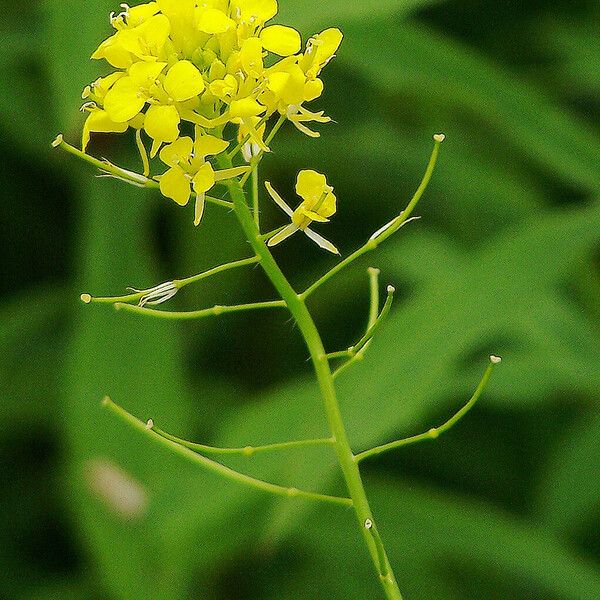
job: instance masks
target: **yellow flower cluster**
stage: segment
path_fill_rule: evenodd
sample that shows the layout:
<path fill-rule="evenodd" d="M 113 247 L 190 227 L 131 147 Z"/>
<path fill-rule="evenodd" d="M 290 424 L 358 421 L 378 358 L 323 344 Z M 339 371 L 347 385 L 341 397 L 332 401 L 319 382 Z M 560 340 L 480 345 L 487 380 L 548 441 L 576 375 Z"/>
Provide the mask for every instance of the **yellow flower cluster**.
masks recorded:
<path fill-rule="evenodd" d="M 265 24 L 278 13 L 277 0 L 157 0 L 133 7 L 124 4 L 122 13 L 110 17 L 115 33 L 101 44 L 91 58 L 105 60 L 117 70 L 86 87 L 83 93 L 84 109 L 89 113 L 83 129 L 82 146 L 84 152 L 93 132 L 122 133 L 133 128 L 144 163 L 145 176 L 149 175 L 149 162 L 146 155 L 142 132 L 151 139 L 150 157 L 158 156 L 168 169 L 159 180 L 162 193 L 184 206 L 193 192 L 201 198 L 219 180 L 240 174 L 241 168 L 221 172 L 214 171 L 208 157 L 224 152 L 229 144 L 223 140 L 225 126 L 232 124 L 246 161 L 268 149 L 263 137 L 269 117 L 275 114 L 288 120 L 307 135 L 318 136 L 305 123 L 330 121 L 322 112 L 311 112 L 303 105 L 322 95 L 323 84 L 318 75 L 335 54 L 342 40 L 342 33 L 337 29 L 328 29 L 309 39 L 303 51 L 300 34 L 292 27 Z M 201 202 L 196 215 L 197 222 L 202 212 Z"/>

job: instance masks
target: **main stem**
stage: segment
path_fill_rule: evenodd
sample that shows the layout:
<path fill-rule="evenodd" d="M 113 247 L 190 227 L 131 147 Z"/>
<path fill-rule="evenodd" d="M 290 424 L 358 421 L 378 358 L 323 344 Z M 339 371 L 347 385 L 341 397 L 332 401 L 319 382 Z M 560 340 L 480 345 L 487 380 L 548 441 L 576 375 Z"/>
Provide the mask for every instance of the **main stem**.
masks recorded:
<path fill-rule="evenodd" d="M 328 359 L 319 333 L 304 300 L 293 288 L 277 264 L 261 236 L 248 205 L 242 188 L 233 181 L 228 187 L 234 204 L 235 213 L 256 255 L 260 257 L 260 264 L 282 298 L 286 303 L 302 334 L 309 351 L 321 392 L 330 432 L 334 440 L 334 446 L 343 475 L 354 507 L 360 530 L 367 546 L 377 574 L 388 600 L 403 600 L 385 550 L 379 536 L 363 485 L 357 461 L 352 451 L 337 399 L 333 378 Z"/>

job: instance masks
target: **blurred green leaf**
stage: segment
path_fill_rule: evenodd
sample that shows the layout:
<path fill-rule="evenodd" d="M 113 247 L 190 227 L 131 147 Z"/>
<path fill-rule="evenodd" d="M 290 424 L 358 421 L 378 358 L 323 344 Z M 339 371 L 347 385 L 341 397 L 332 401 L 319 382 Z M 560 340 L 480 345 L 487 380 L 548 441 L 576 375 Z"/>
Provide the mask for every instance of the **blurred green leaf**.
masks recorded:
<path fill-rule="evenodd" d="M 540 520 L 550 528 L 560 534 L 572 538 L 597 518 L 600 505 L 600 480 L 597 475 L 600 470 L 600 413 L 596 411 L 587 415 L 556 441 L 549 460 L 542 472 L 538 489 L 537 505 Z"/>
<path fill-rule="evenodd" d="M 552 83 L 557 86 L 569 97 L 575 95 L 592 100 L 600 95 L 600 75 L 596 66 L 600 63 L 600 45 L 598 41 L 597 17 L 586 22 L 578 22 L 554 19 L 542 25 L 542 35 L 539 40 L 550 54 L 555 57 L 555 68 L 551 70 Z"/>
<path fill-rule="evenodd" d="M 340 49 L 338 61 L 367 79 L 375 86 L 389 93 L 402 93 L 416 99 L 435 97 L 440 104 L 453 103 L 489 124 L 498 136 L 515 145 L 524 157 L 560 177 L 589 191 L 598 191 L 600 178 L 597 157 L 600 152 L 600 144 L 597 134 L 585 123 L 579 121 L 566 110 L 557 106 L 531 85 L 505 73 L 499 65 L 491 63 L 473 51 L 425 27 L 413 23 L 404 25 L 388 21 L 376 23 L 373 27 L 353 26 L 346 28 L 347 43 Z"/>
<path fill-rule="evenodd" d="M 442 0 L 364 0 L 360 2 L 347 2 L 343 0 L 331 0 L 324 2 L 317 0 L 283 0 L 280 4 L 280 12 L 277 18 L 280 22 L 292 24 L 296 27 L 306 30 L 309 28 L 339 26 L 349 22 L 358 21 L 362 23 L 376 20 L 382 17 L 393 16 L 403 17 L 424 7 L 442 2 Z"/>

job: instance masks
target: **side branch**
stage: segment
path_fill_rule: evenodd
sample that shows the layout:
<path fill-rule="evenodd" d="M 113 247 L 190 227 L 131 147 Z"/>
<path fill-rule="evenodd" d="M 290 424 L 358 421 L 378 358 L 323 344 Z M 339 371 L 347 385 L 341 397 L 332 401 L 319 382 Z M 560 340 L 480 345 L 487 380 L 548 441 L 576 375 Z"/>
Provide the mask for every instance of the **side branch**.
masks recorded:
<path fill-rule="evenodd" d="M 122 296 L 108 297 L 94 297 L 87 293 L 81 295 L 81 299 L 85 304 L 94 303 L 100 303 L 109 304 L 139 302 L 140 306 L 160 304 L 170 299 L 181 289 L 187 286 L 229 270 L 255 264 L 261 261 L 259 257 L 255 256 L 250 258 L 224 264 L 201 273 L 184 279 L 175 280 L 171 282 L 167 282 L 145 290 L 134 290 L 134 293 Z"/>
<path fill-rule="evenodd" d="M 283 301 L 268 301 L 241 305 L 227 306 L 222 306 L 218 305 L 211 308 L 196 311 L 180 312 L 174 312 L 151 309 L 124 303 L 115 303 L 115 309 L 133 313 L 145 316 L 154 317 L 169 320 L 192 320 L 232 313 L 275 308 L 286 308 L 287 304 Z"/>
<path fill-rule="evenodd" d="M 302 293 L 301 298 L 306 299 L 320 287 L 346 267 L 365 254 L 376 249 L 379 245 L 390 237 L 411 220 L 411 216 L 414 210 L 427 188 L 433 174 L 439 154 L 439 147 L 446 137 L 442 134 L 438 134 L 434 136 L 434 147 L 426 170 L 423 178 L 417 190 L 404 211 L 399 215 L 372 235 L 370 239 L 364 245 L 335 266 Z"/>
<path fill-rule="evenodd" d="M 242 485 L 280 496 L 301 498 L 344 506 L 352 506 L 352 500 L 349 498 L 325 495 L 269 483 L 238 472 L 197 453 L 177 443 L 163 437 L 149 429 L 147 425 L 113 402 L 110 398 L 106 397 L 102 404 L 114 414 L 133 427 L 156 441 L 173 452 L 197 464 L 210 471 Z"/>
<path fill-rule="evenodd" d="M 388 286 L 387 291 L 387 296 L 386 301 L 380 313 L 376 315 L 374 320 L 370 319 L 368 329 L 361 339 L 353 346 L 344 352 L 329 354 L 328 359 L 348 357 L 347 362 L 340 366 L 333 374 L 334 379 L 337 377 L 354 363 L 363 359 L 369 344 L 390 312 L 393 301 L 395 290 L 394 286 Z"/>
<path fill-rule="evenodd" d="M 59 148 L 97 168 L 101 171 L 100 177 L 110 177 L 140 188 L 159 189 L 159 183 L 145 175 L 128 170 L 118 166 L 105 159 L 99 159 L 92 156 L 65 142 L 61 133 L 52 143 L 52 147 Z M 205 201 L 230 210 L 234 207 L 231 202 L 209 196 L 205 196 Z"/>
<path fill-rule="evenodd" d="M 311 439 L 292 441 L 256 446 L 248 446 L 236 448 L 231 448 L 217 447 L 191 442 L 170 434 L 162 430 L 154 425 L 153 421 L 149 421 L 147 427 L 151 429 L 160 436 L 200 454 L 225 455 L 240 455 L 251 457 L 257 454 L 283 450 L 316 446 L 333 445 L 334 441 L 333 437 L 327 438 Z"/>
<path fill-rule="evenodd" d="M 493 371 L 496 365 L 500 364 L 501 358 L 491 355 L 489 364 L 478 386 L 469 401 L 455 414 L 442 425 L 436 428 L 431 429 L 425 433 L 396 441 L 379 446 L 363 452 L 356 455 L 355 460 L 358 462 L 384 453 L 396 449 L 424 441 L 434 440 L 450 429 L 469 412 L 479 399 L 487 385 Z"/>

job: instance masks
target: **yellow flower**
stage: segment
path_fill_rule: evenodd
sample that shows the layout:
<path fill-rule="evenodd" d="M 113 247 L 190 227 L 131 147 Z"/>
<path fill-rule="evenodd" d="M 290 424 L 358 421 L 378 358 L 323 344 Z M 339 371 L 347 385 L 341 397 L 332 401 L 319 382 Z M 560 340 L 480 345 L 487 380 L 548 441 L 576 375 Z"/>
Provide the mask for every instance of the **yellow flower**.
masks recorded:
<path fill-rule="evenodd" d="M 309 79 L 315 79 L 319 74 L 325 65 L 332 59 L 339 48 L 343 39 L 343 34 L 338 28 L 330 28 L 313 37 L 308 41 L 306 51 L 300 60 L 299 64 Z"/>
<path fill-rule="evenodd" d="M 127 75 L 118 79 L 107 92 L 104 98 L 104 109 L 114 123 L 125 123 L 138 116 L 148 102 L 151 105 L 145 114 L 144 125 L 145 132 L 154 140 L 150 156 L 155 156 L 162 144 L 173 142 L 179 137 L 180 114 L 175 104 L 193 99 L 204 90 L 205 86 L 201 73 L 190 61 L 182 60 L 171 66 L 165 76 L 161 75 L 167 66 L 166 62 L 135 62 L 128 70 Z"/>
<path fill-rule="evenodd" d="M 84 125 L 82 135 L 82 150 L 85 151 L 89 143 L 92 132 L 113 133 L 123 133 L 129 128 L 129 123 L 116 123 L 105 110 L 99 108 L 98 104 L 103 103 L 105 97 L 110 88 L 125 74 L 118 72 L 104 78 L 100 78 L 85 88 L 82 94 L 82 98 L 89 101 L 81 108 L 89 113 Z"/>
<path fill-rule="evenodd" d="M 247 171 L 247 167 L 242 167 L 219 171 L 215 171 L 206 157 L 218 155 L 228 147 L 230 143 L 211 135 L 206 135 L 197 129 L 195 142 L 189 137 L 182 137 L 162 149 L 160 153 L 160 159 L 171 168 L 159 178 L 159 182 L 161 193 L 183 207 L 187 205 L 193 190 L 196 196 L 194 225 L 198 225 L 203 217 L 206 193 L 219 181 L 237 176 Z"/>
<path fill-rule="evenodd" d="M 129 121 L 142 111 L 147 101 L 153 98 L 153 89 L 156 85 L 157 79 L 168 63 L 163 62 L 135 62 L 128 70 L 127 76 L 120 78 L 109 90 L 104 99 L 104 108 L 112 120 L 119 123 Z"/>
<path fill-rule="evenodd" d="M 335 214 L 337 201 L 332 187 L 328 185 L 325 176 L 312 170 L 302 170 L 298 175 L 296 185 L 296 192 L 304 200 L 294 212 L 277 192 L 269 182 L 264 182 L 268 192 L 278 205 L 291 219 L 292 223 L 285 227 L 268 241 L 268 246 L 274 246 L 280 243 L 298 231 L 302 231 L 313 241 L 322 248 L 335 254 L 340 253 L 332 243 L 313 231 L 309 227 L 314 221 L 323 223 L 329 221 L 329 217 Z"/>
<path fill-rule="evenodd" d="M 123 18 L 118 17 L 112 21 L 118 32 L 103 42 L 92 56 L 93 59 L 105 59 L 114 67 L 124 69 L 130 67 L 136 59 L 150 59 L 158 57 L 169 37 L 171 26 L 169 19 L 164 14 L 156 14 L 132 28 Z M 138 17 L 137 22 L 141 21 L 143 17 Z"/>

